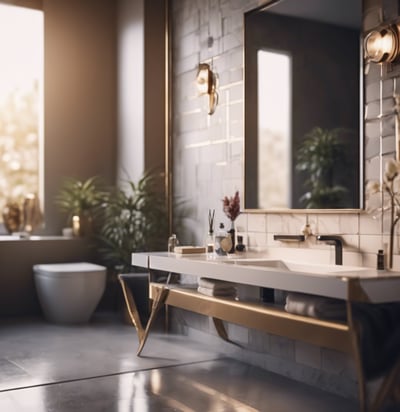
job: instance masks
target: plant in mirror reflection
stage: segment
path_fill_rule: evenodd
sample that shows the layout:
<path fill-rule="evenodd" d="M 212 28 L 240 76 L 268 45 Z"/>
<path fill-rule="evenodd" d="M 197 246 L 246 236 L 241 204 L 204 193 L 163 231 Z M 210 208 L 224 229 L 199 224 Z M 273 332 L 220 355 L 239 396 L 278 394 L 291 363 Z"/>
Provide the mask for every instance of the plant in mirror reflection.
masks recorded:
<path fill-rule="evenodd" d="M 345 143 L 351 135 L 351 131 L 342 128 L 326 129 L 315 127 L 307 133 L 298 148 L 296 158 L 296 170 L 304 174 L 304 185 L 307 191 L 299 198 L 300 202 L 306 208 L 340 208 L 345 206 L 348 202 L 348 190 L 344 185 L 349 167 L 346 144 Z"/>
<path fill-rule="evenodd" d="M 367 197 L 368 199 L 367 210 L 375 219 L 380 213 L 383 217 L 384 211 L 389 211 L 390 215 L 390 232 L 389 255 L 389 268 L 393 268 L 393 249 L 395 228 L 400 218 L 400 183 L 399 179 L 400 173 L 400 162 L 394 159 L 389 159 L 385 165 L 385 170 L 382 183 L 375 181 L 368 182 L 366 190 Z"/>

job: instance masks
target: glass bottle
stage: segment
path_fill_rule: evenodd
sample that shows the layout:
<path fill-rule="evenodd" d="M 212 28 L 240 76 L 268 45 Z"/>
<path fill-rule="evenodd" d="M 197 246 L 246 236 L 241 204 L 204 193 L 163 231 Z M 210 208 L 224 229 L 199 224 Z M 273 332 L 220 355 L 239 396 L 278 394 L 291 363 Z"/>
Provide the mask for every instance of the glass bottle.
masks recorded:
<path fill-rule="evenodd" d="M 385 257 L 384 252 L 381 248 L 379 251 L 378 249 L 377 260 L 377 270 L 385 270 Z"/>
<path fill-rule="evenodd" d="M 176 236 L 176 234 L 173 234 L 169 237 L 168 242 L 168 252 L 174 252 L 175 247 L 180 244 Z"/>
<path fill-rule="evenodd" d="M 205 243 L 206 251 L 209 254 L 213 254 L 214 250 L 214 233 L 211 229 L 211 231 L 209 231 L 206 237 Z"/>
<path fill-rule="evenodd" d="M 235 248 L 236 251 L 239 252 L 244 252 L 245 250 L 245 245 L 243 243 L 243 236 L 239 235 L 237 237 L 237 242 L 238 242 Z"/>
<path fill-rule="evenodd" d="M 208 254 L 208 257 L 212 257 L 214 253 L 214 244 L 215 240 L 214 235 L 214 226 L 215 210 L 213 209 L 209 209 L 208 214 L 208 232 L 207 236 L 205 240 L 206 253 Z"/>
<path fill-rule="evenodd" d="M 230 240 L 230 236 L 226 231 L 223 223 L 220 223 L 219 229 L 218 230 L 215 236 L 214 247 L 215 254 L 221 256 L 226 256 L 231 246 L 228 249 L 225 245 L 224 247 L 224 242 L 226 243 L 229 237 Z"/>

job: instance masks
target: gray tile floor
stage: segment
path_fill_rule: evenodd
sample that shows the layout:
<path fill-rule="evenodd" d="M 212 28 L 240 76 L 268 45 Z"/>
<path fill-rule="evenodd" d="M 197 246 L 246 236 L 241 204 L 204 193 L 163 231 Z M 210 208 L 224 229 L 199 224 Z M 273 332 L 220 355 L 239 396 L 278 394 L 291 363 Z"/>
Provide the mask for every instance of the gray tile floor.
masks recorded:
<path fill-rule="evenodd" d="M 95 317 L 91 323 L 83 326 L 63 326 L 49 324 L 39 319 L 16 319 L 0 321 L 0 412 L 64 412 L 68 411 L 103 412 L 165 412 L 169 411 L 200 412 L 238 411 L 299 412 L 353 412 L 359 410 L 355 403 L 234 360 L 222 357 L 216 348 L 205 347 L 182 336 L 153 333 L 149 338 L 142 357 L 136 357 L 137 340 L 134 329 L 116 317 L 102 314 Z"/>

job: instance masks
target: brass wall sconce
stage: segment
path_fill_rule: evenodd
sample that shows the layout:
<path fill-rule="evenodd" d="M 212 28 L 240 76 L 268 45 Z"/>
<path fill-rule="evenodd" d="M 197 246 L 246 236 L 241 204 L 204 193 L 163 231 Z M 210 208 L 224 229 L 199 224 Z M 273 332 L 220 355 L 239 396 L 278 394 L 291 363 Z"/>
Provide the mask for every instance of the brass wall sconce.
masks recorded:
<path fill-rule="evenodd" d="M 369 61 L 377 63 L 384 63 L 393 62 L 398 57 L 400 49 L 400 34 L 398 25 L 394 24 L 390 24 L 373 30 L 367 34 L 364 40 L 364 49 L 366 57 Z"/>
<path fill-rule="evenodd" d="M 218 94 L 216 90 L 217 86 L 217 77 L 210 67 L 208 63 L 200 63 L 198 66 L 198 70 L 196 78 L 197 85 L 198 91 L 200 95 L 204 95 L 208 94 L 209 98 L 208 105 L 208 114 L 212 115 L 215 111 L 218 103 Z"/>

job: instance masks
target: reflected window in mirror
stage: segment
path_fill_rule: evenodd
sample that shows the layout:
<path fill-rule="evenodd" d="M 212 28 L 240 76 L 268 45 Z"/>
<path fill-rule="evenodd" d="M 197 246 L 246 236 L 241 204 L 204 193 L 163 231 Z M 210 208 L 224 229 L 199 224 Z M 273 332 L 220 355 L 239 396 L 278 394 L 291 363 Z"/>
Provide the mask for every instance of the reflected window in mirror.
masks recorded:
<path fill-rule="evenodd" d="M 291 202 L 291 192 L 289 188 L 291 184 L 291 156 L 291 112 L 292 108 L 291 99 L 291 56 L 277 51 L 259 50 L 257 54 L 257 61 L 258 91 L 257 96 L 258 118 L 258 146 L 257 150 L 258 156 L 257 162 L 258 168 L 257 181 L 259 182 L 258 191 L 259 206 L 266 209 L 271 203 L 278 207 L 287 207 Z"/>
<path fill-rule="evenodd" d="M 346 0 L 341 8 L 335 0 L 321 2 L 289 0 L 283 0 L 245 14 L 245 209 L 289 210 L 298 209 L 358 209 L 362 207 L 362 161 L 362 140 L 361 23 L 362 10 L 360 0 Z M 316 3 L 325 7 L 315 8 Z"/>

